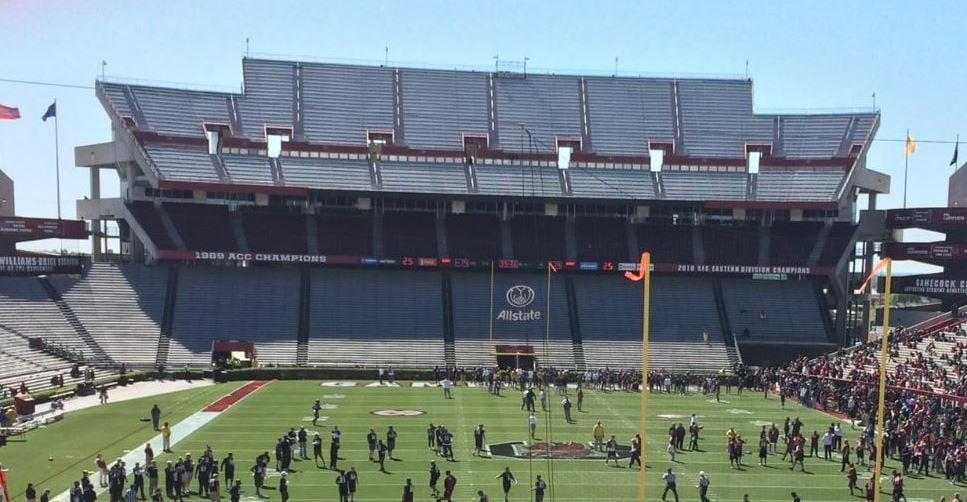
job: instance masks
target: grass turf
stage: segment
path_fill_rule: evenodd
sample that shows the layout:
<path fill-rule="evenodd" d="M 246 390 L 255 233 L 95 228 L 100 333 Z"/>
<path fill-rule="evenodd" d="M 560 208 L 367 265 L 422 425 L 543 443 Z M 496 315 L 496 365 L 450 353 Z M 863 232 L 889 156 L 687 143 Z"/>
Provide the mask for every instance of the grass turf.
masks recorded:
<path fill-rule="evenodd" d="M 0 463 L 6 468 L 11 495 L 14 501 L 21 501 L 28 482 L 33 482 L 39 493 L 48 488 L 54 497 L 69 488 L 72 482 L 79 479 L 82 470 L 95 471 L 94 456 L 101 451 L 109 461 L 133 449 L 141 449 L 146 442 L 157 434 L 152 428 L 150 422 L 143 422 L 139 419 L 148 417 L 151 406 L 157 403 L 162 410 L 162 421 L 168 421 L 173 425 L 242 384 L 240 383 L 204 387 L 104 405 L 68 413 L 64 419 L 47 427 L 29 432 L 25 441 L 10 441 L 6 447 L 0 448 Z"/>
<path fill-rule="evenodd" d="M 190 451 L 196 456 L 209 444 L 219 458 L 229 451 L 234 452 L 247 497 L 255 496 L 248 470 L 257 454 L 267 450 L 272 454 L 275 440 L 293 426 L 321 431 L 328 459 L 328 431 L 336 424 L 343 433 L 340 468 L 356 467 L 361 478 L 357 501 L 397 501 L 406 477 L 413 478 L 419 500 L 429 500 L 427 468 L 434 458 L 442 470 L 451 470 L 459 480 L 454 500 L 469 502 L 480 488 L 494 500 L 503 499 L 497 474 L 509 465 L 521 483 L 511 490 L 511 500 L 530 500 L 529 487 L 538 473 L 551 483 L 553 490 L 545 501 L 637 500 L 638 469 L 607 467 L 602 460 L 536 460 L 472 457 L 472 429 L 481 422 L 487 427 L 489 444 L 527 440 L 527 413 L 520 410 L 519 392 L 505 391 L 502 398 L 489 395 L 485 389 L 459 387 L 453 400 L 444 400 L 440 389 L 396 388 L 326 387 L 316 382 L 275 382 L 256 392 L 175 446 L 176 456 Z M 839 463 L 806 458 L 807 473 L 791 472 L 778 455 L 770 455 L 768 467 L 757 467 L 756 443 L 761 422 L 776 422 L 780 427 L 785 416 L 801 417 L 805 431 L 820 430 L 832 421 L 830 417 L 788 402 L 784 411 L 776 399 L 764 400 L 760 393 L 724 395 L 722 404 L 696 393 L 685 397 L 655 394 L 649 397 L 648 500 L 660 500 L 663 484 L 659 475 L 671 466 L 679 476 L 678 490 L 682 500 L 697 500 L 696 475 L 702 469 L 710 474 L 712 500 L 738 501 L 747 493 L 753 502 L 789 501 L 791 491 L 797 491 L 805 502 L 863 500 L 859 496 L 850 498 Z M 232 390 L 225 386 L 112 405 L 79 413 L 31 437 L 29 442 L 0 450 L 0 458 L 12 467 L 10 475 L 20 493 L 25 485 L 21 472 L 37 473 L 32 479 L 51 478 L 41 488 L 54 484 L 53 493 L 59 493 L 81 468 L 88 468 L 95 452 L 104 450 L 111 459 L 123 450 L 137 447 L 152 433 L 136 420 L 145 414 L 149 402 L 169 403 L 171 420 L 189 414 Z M 559 441 L 589 442 L 591 428 L 597 419 L 624 445 L 637 430 L 640 394 L 587 392 L 583 413 L 573 413 L 578 423 L 565 425 L 559 406 L 552 406 L 549 417 L 539 412 L 538 437 Z M 293 501 L 338 500 L 334 473 L 304 461 L 294 463 L 290 489 Z M 689 414 L 698 413 L 704 427 L 700 453 L 684 452 L 672 463 L 665 452 L 666 430 L 671 422 L 687 422 Z M 396 455 L 401 461 L 387 461 L 388 474 L 379 473 L 376 465 L 367 461 L 365 434 L 373 426 L 382 438 L 390 424 L 399 431 Z M 443 462 L 426 448 L 425 430 L 429 422 L 446 425 L 455 433 L 454 448 L 458 462 Z M 936 478 L 907 479 L 907 500 L 935 500 L 961 489 Z M 748 441 L 744 470 L 730 470 L 725 449 L 725 431 L 732 426 Z M 315 398 L 337 407 L 321 411 L 328 418 L 315 428 L 306 419 Z M 382 417 L 370 413 L 386 409 L 411 409 L 426 412 L 416 417 Z M 57 458 L 71 453 L 75 465 L 47 466 L 48 450 Z M 859 432 L 846 427 L 846 437 L 852 444 Z M 266 484 L 275 487 L 279 479 L 272 474 Z M 265 490 L 267 497 L 278 499 L 277 491 Z M 860 468 L 862 486 L 867 478 L 866 469 Z M 888 461 L 887 470 L 898 467 L 896 462 Z M 549 403 L 560 403 L 552 393 Z M 162 462 L 172 455 L 161 455 Z"/>

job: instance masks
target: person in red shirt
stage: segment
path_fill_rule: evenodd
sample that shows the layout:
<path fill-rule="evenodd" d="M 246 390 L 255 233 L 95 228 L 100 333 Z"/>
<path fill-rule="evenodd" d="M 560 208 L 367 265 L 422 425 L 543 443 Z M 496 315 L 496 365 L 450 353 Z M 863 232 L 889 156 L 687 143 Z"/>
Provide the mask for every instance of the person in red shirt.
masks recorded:
<path fill-rule="evenodd" d="M 854 494 L 854 490 L 858 487 L 856 485 L 857 483 L 858 475 L 856 470 L 853 464 L 850 464 L 848 472 L 847 471 L 848 486 L 851 496 Z"/>

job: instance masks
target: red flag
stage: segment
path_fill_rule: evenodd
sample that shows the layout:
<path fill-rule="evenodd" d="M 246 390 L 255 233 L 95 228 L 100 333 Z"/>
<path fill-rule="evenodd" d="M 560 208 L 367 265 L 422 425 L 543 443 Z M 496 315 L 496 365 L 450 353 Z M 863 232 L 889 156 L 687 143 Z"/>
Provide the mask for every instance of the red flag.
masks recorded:
<path fill-rule="evenodd" d="M 19 119 L 20 117 L 19 109 L 15 107 L 8 107 L 0 104 L 0 119 L 13 120 Z"/>

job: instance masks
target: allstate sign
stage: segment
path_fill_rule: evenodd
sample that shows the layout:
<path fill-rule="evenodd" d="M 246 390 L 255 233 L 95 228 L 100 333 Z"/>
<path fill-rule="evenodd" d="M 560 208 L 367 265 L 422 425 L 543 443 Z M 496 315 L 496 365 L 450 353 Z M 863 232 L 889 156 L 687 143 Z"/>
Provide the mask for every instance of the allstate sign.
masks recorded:
<path fill-rule="evenodd" d="M 533 309 L 523 310 L 533 303 L 536 297 L 534 289 L 525 285 L 516 285 L 511 287 L 506 291 L 505 296 L 506 303 L 513 308 L 509 309 L 501 309 L 496 318 L 499 321 L 509 321 L 513 322 L 524 321 L 540 321 L 542 318 L 542 312 Z"/>

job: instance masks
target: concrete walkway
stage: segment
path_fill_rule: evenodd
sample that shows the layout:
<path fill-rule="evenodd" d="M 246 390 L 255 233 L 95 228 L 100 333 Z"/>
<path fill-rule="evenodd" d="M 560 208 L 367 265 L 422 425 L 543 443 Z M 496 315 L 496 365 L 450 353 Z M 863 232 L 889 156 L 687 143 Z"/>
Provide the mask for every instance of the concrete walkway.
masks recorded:
<path fill-rule="evenodd" d="M 152 380 L 134 383 L 123 387 L 119 386 L 108 390 L 108 403 L 113 403 L 185 390 L 214 385 L 211 380 L 201 379 L 196 379 L 189 383 L 183 380 L 173 380 L 156 381 Z M 63 401 L 65 413 L 93 407 L 100 405 L 99 397 L 96 392 L 94 395 L 70 398 Z M 50 403 L 37 405 L 35 412 L 39 413 L 49 411 Z"/>

